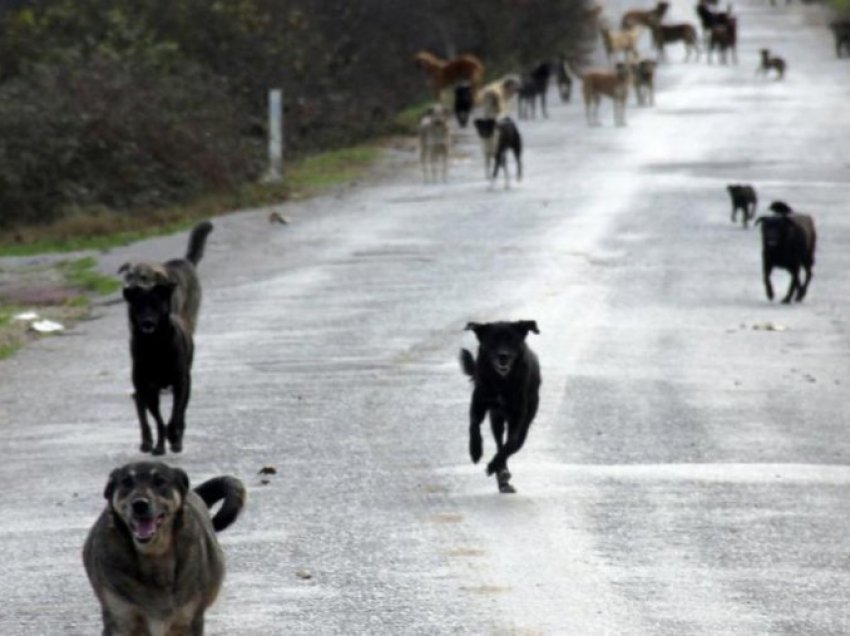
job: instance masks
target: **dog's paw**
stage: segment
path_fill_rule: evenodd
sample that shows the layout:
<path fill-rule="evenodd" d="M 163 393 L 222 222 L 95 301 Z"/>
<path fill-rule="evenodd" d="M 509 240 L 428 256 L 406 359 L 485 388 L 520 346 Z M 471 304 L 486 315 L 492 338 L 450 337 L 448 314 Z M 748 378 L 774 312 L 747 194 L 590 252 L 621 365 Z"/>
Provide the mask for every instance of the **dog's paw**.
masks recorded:
<path fill-rule="evenodd" d="M 165 448 L 164 444 L 159 444 L 151 451 L 153 456 L 161 456 L 165 454 Z"/>
<path fill-rule="evenodd" d="M 182 452 L 182 439 L 170 439 L 169 442 L 170 450 L 174 453 L 178 453 Z"/>
<path fill-rule="evenodd" d="M 499 469 L 495 459 L 488 463 L 487 468 L 487 475 L 490 476 L 497 473 Z"/>
<path fill-rule="evenodd" d="M 517 491 L 511 484 L 507 482 L 502 482 L 500 481 L 498 485 L 499 492 L 503 494 L 515 494 Z"/>
<path fill-rule="evenodd" d="M 148 453 L 152 451 L 153 445 L 151 440 L 144 440 L 141 444 L 139 448 L 140 452 L 144 453 Z"/>
<path fill-rule="evenodd" d="M 470 440 L 469 450 L 471 459 L 473 463 L 478 463 L 482 455 L 482 442 L 480 437 L 471 437 Z"/>

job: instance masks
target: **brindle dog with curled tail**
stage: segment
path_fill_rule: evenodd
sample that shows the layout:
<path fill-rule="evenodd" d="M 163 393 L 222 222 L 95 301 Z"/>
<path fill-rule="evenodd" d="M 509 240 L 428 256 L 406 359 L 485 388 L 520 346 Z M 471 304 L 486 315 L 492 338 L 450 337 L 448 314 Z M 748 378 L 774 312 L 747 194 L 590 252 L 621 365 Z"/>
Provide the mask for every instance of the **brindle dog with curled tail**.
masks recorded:
<path fill-rule="evenodd" d="M 189 479 L 185 472 L 158 462 L 137 462 L 113 470 L 103 491 L 108 503 L 88 535 L 83 552 L 85 571 L 102 608 L 103 636 L 201 636 L 204 631 L 204 613 L 215 601 L 224 578 L 225 562 L 216 534 L 234 522 L 245 503 L 246 493 L 243 483 L 234 477 L 224 476 L 211 479 L 190 490 Z M 210 518 L 209 508 L 220 500 L 224 502 L 215 516 Z"/>

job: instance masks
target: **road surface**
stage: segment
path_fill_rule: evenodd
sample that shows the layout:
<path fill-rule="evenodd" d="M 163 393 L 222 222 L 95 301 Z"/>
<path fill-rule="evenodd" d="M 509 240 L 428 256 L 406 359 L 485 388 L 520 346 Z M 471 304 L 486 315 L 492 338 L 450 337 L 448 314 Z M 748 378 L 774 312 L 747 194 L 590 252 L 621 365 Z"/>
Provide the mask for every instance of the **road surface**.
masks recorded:
<path fill-rule="evenodd" d="M 552 105 L 550 119 L 520 123 L 526 146 L 526 181 L 510 190 L 487 189 L 473 132 L 461 131 L 448 185 L 423 186 L 412 151 L 392 150 L 371 181 L 285 208 L 292 225 L 269 227 L 261 210 L 217 218 L 200 271 L 204 290 L 184 453 L 165 459 L 187 470 L 194 482 L 227 472 L 247 483 L 251 498 L 243 516 L 220 537 L 228 558 L 228 576 L 218 602 L 207 614 L 207 633 L 247 636 L 278 634 L 847 634 L 850 579 L 850 445 L 847 390 L 850 383 L 850 267 L 848 61 L 836 59 L 816 9 L 741 0 L 735 6 L 741 22 L 739 65 L 683 64 L 684 51 L 674 47 L 660 68 L 655 109 L 629 108 L 627 128 L 615 129 L 607 103 L 598 129 L 586 127 L 580 103 Z M 44 339 L 0 364 L 0 479 L 3 513 L 0 517 L 0 635 L 98 634 L 100 615 L 79 558 L 86 533 L 104 504 L 101 493 L 111 468 L 141 458 L 130 384 L 125 311 L 107 303 L 65 336 Z M 458 368 L 457 351 L 474 345 L 467 320 L 536 319 L 542 333 L 528 337 L 542 364 L 541 408 L 525 448 L 511 463 L 517 495 L 502 495 L 467 455 L 468 382 Z M 776 198 L 814 215 L 820 232 L 814 280 L 804 304 L 769 304 L 761 286 L 759 234 L 731 223 L 725 184 L 753 182 L 763 211 Z M 186 248 L 184 234 L 149 241 L 102 256 L 102 270 L 113 273 L 124 259 L 177 257 Z M 756 79 L 757 49 L 772 47 L 790 63 L 785 82 Z M 694 21 L 691 2 L 676 1 L 669 19 Z M 264 485 L 257 471 L 269 464 L 278 470 Z M 788 278 L 778 271 L 773 280 L 781 295 Z M 485 461 L 494 447 L 485 427 Z"/>

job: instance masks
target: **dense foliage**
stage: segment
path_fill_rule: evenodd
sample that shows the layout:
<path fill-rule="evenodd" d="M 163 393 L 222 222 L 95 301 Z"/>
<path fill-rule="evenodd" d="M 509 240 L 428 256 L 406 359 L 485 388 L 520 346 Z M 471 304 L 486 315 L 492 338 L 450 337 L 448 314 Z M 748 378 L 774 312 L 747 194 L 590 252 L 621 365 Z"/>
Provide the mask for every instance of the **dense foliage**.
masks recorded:
<path fill-rule="evenodd" d="M 358 0 L 0 0 L 0 226 L 45 222 L 78 209 L 102 208 L 119 211 L 168 204 L 256 178 L 264 167 L 266 94 L 271 86 L 285 89 L 287 151 L 296 153 L 341 145 L 382 131 L 395 112 L 427 97 L 426 82 L 411 60 L 416 49 L 427 48 L 442 56 L 465 52 L 478 53 L 492 74 L 521 68 L 564 51 L 579 52 L 586 2 L 571 0 Z"/>

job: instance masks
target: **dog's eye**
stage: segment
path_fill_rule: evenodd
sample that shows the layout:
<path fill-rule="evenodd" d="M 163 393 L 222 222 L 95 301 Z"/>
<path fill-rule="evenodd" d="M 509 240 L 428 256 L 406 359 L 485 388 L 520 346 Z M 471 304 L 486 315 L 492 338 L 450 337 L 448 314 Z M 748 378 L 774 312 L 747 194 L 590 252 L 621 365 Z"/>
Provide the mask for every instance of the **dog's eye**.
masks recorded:
<path fill-rule="evenodd" d="M 155 477 L 154 475 L 152 482 L 154 487 L 159 488 L 164 487 L 167 483 L 167 481 L 162 476 L 158 475 L 156 475 Z"/>
<path fill-rule="evenodd" d="M 124 488 L 132 488 L 134 484 L 133 478 L 129 476 L 126 476 L 122 478 L 121 482 L 121 486 Z"/>

